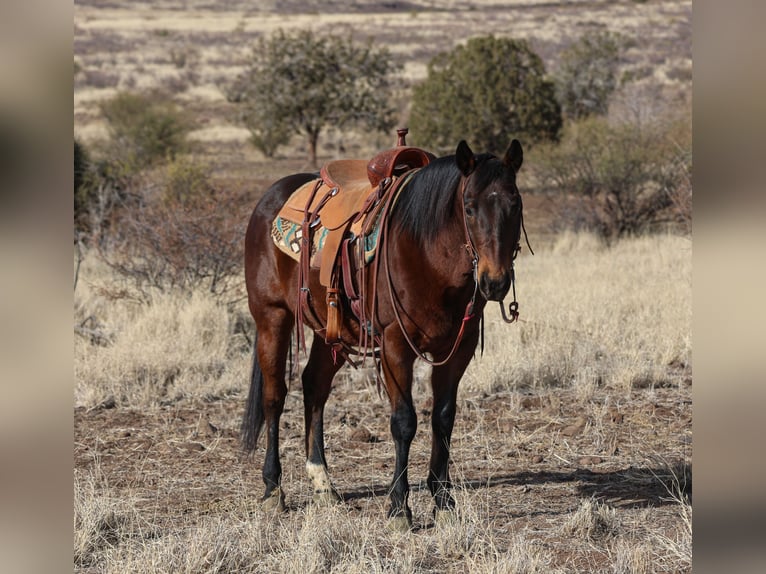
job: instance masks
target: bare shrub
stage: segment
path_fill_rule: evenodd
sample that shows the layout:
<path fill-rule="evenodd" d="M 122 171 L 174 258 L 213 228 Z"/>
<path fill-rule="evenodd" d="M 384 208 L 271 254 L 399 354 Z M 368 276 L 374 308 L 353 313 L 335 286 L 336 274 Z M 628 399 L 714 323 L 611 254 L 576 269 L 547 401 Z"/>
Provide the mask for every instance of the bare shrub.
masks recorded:
<path fill-rule="evenodd" d="M 240 283 L 239 278 L 243 257 L 243 239 L 249 205 L 241 195 L 235 192 L 210 189 L 190 200 L 178 186 L 177 174 L 160 200 L 145 202 L 133 208 L 121 210 L 108 244 L 101 252 L 104 260 L 146 300 L 152 288 L 164 292 L 174 289 L 189 293 L 197 289 L 203 289 L 222 299 Z M 193 185 L 203 185 L 197 180 Z"/>
<path fill-rule="evenodd" d="M 101 158 L 95 160 L 91 158 L 91 154 L 80 141 L 74 140 L 74 231 L 76 241 L 83 241 L 88 244 L 90 239 L 104 237 L 116 209 L 121 205 L 125 205 L 130 196 L 130 189 L 135 184 L 136 176 L 129 174 L 124 165 L 119 161 Z"/>
<path fill-rule="evenodd" d="M 558 69 L 555 74 L 556 94 L 564 112 L 570 118 L 583 118 L 594 114 L 603 115 L 607 113 L 610 96 L 618 86 L 618 72 L 624 41 L 618 36 L 607 31 L 598 31 L 585 34 L 576 42 L 562 52 Z"/>
<path fill-rule="evenodd" d="M 570 124 L 560 145 L 545 147 L 539 151 L 537 166 L 543 185 L 558 192 L 565 199 L 555 221 L 556 231 L 568 229 L 593 231 L 608 240 L 666 228 L 671 224 L 681 224 L 685 231 L 691 223 L 691 142 L 689 124 L 682 121 L 656 121 L 651 124 L 611 123 L 604 119 L 593 118 Z"/>

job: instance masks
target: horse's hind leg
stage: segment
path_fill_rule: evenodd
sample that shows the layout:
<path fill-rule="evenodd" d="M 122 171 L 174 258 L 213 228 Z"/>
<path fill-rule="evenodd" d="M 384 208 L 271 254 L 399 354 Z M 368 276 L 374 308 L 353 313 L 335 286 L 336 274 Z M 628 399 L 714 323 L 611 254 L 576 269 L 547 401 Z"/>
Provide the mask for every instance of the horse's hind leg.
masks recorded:
<path fill-rule="evenodd" d="M 290 342 L 290 335 L 293 319 L 290 313 L 280 308 L 269 308 L 260 313 L 257 322 L 257 338 L 255 343 L 253 369 L 250 394 L 243 426 L 246 450 L 253 451 L 262 426 L 266 431 L 266 451 L 262 473 L 265 490 L 261 505 L 266 510 L 284 511 L 284 494 L 281 488 L 281 478 L 282 470 L 279 455 L 279 421 L 283 410 L 287 389 L 285 381 L 285 368 Z"/>
<path fill-rule="evenodd" d="M 309 360 L 302 374 L 306 432 L 305 436 L 306 456 L 306 469 L 313 486 L 313 500 L 315 504 L 322 505 L 334 504 L 341 499 L 333 487 L 328 474 L 324 450 L 323 421 L 324 407 L 330 392 L 333 378 L 344 362 L 342 359 L 335 363 L 330 348 L 319 336 L 315 336 L 311 348 Z"/>

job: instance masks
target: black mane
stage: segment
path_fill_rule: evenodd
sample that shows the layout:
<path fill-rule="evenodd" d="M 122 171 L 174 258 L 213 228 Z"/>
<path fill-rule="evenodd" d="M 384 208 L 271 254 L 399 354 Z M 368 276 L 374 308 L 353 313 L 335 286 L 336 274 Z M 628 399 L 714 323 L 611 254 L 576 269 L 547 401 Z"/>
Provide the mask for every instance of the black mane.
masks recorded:
<path fill-rule="evenodd" d="M 394 207 L 392 215 L 393 220 L 401 230 L 411 235 L 421 245 L 427 244 L 448 222 L 452 214 L 452 207 L 461 179 L 461 174 L 456 164 L 454 154 L 435 159 L 424 168 L 413 175 L 400 194 Z M 490 154 L 476 155 L 477 167 L 490 158 L 495 157 Z"/>

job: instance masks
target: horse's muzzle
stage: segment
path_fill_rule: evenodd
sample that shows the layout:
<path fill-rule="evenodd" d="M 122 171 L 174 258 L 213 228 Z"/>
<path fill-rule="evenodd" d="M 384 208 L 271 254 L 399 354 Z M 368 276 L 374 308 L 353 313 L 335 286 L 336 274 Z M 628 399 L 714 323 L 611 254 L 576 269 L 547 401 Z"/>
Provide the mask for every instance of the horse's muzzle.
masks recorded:
<path fill-rule="evenodd" d="M 490 301 L 502 301 L 509 290 L 511 283 L 510 273 L 505 272 L 498 277 L 491 277 L 488 272 L 480 274 L 479 288 L 483 296 Z"/>

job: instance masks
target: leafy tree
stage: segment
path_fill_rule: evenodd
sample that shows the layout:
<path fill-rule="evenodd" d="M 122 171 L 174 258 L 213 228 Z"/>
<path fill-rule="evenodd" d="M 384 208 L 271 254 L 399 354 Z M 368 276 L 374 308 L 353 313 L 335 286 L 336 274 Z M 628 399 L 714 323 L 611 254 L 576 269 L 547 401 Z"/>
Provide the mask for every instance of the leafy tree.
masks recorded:
<path fill-rule="evenodd" d="M 310 29 L 289 33 L 280 30 L 268 38 L 262 38 L 255 47 L 248 68 L 227 90 L 227 99 L 243 104 L 241 119 L 252 135 L 252 143 L 268 157 L 293 134 L 303 134 L 307 139 L 310 161 L 316 166 L 316 154 L 319 135 L 326 126 L 341 128 L 354 123 L 382 131 L 389 130 L 393 125 L 390 75 L 396 68 L 387 49 L 375 50 L 370 43 L 362 46 L 341 37 L 315 35 Z"/>
<path fill-rule="evenodd" d="M 438 55 L 428 64 L 428 78 L 414 89 L 410 126 L 413 137 L 420 144 L 442 151 L 452 149 L 457 141 L 465 138 L 478 148 L 501 154 L 512 138 L 516 137 L 530 144 L 540 141 L 557 139 L 562 125 L 561 111 L 555 97 L 554 85 L 546 76 L 546 70 L 540 57 L 534 53 L 525 41 L 487 36 L 473 38 L 449 52 Z"/>
<path fill-rule="evenodd" d="M 171 99 L 158 93 L 141 93 L 121 92 L 101 105 L 101 111 L 108 123 L 113 149 L 110 154 L 121 163 L 128 172 L 136 172 L 158 162 L 173 158 L 187 147 L 186 136 L 193 127 L 191 119 L 179 109 Z"/>
<path fill-rule="evenodd" d="M 607 111 L 610 97 L 618 85 L 618 68 L 620 60 L 621 40 L 617 35 L 603 31 L 584 35 L 562 53 L 559 68 L 555 75 L 556 93 L 566 115 L 574 120 L 595 114 L 604 115 Z"/>

